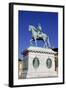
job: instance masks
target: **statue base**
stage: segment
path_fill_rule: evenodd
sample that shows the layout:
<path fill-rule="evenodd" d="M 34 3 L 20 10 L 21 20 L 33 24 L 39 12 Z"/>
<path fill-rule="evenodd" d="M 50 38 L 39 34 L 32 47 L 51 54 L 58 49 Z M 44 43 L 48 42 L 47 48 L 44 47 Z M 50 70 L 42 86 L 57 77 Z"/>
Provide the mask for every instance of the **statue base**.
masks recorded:
<path fill-rule="evenodd" d="M 47 77 L 54 77 L 58 76 L 58 73 L 56 69 L 55 58 L 55 54 L 56 56 L 57 52 L 54 52 L 52 49 L 48 48 L 34 47 L 30 47 L 23 52 L 24 57 L 25 65 L 27 69 L 27 73 L 26 78 L 34 78 Z"/>

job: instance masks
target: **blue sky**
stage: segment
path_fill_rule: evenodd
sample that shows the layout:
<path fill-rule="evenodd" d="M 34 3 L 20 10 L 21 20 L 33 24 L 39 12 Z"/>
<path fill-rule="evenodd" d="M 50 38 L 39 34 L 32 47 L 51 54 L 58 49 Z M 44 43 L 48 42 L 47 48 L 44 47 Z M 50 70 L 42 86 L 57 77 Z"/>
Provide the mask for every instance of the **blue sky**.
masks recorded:
<path fill-rule="evenodd" d="M 18 47 L 19 51 L 18 49 L 19 53 L 19 58 L 21 55 L 20 56 L 21 52 L 24 52 L 22 51 L 30 46 L 31 32 L 29 32 L 29 26 L 30 24 L 35 26 L 36 28 L 39 22 L 40 23 L 42 27 L 42 32 L 46 33 L 49 37 L 49 38 L 51 45 L 51 49 L 54 45 L 54 48 L 58 48 L 58 13 L 54 12 L 56 13 L 52 12 L 42 12 L 28 11 L 19 11 L 18 14 Z M 43 42 L 41 41 L 38 42 L 38 47 L 42 47 L 43 46 Z"/>

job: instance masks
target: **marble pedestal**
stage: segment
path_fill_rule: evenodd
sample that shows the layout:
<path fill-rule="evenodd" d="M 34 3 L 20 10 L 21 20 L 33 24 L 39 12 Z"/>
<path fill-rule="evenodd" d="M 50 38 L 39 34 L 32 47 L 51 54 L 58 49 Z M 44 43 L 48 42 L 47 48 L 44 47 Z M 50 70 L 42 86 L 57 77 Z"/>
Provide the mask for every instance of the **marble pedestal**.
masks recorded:
<path fill-rule="evenodd" d="M 34 78 L 47 77 L 52 77 L 57 76 L 57 72 L 55 70 L 55 54 L 57 53 L 52 50 L 53 49 L 47 48 L 34 47 L 30 47 L 23 52 L 25 64 L 26 64 L 27 72 L 26 78 Z M 51 61 L 51 65 L 48 65 L 47 62 L 48 59 L 52 60 Z M 34 60 L 35 58 L 39 59 L 35 61 Z M 35 63 L 37 64 L 34 64 Z"/>

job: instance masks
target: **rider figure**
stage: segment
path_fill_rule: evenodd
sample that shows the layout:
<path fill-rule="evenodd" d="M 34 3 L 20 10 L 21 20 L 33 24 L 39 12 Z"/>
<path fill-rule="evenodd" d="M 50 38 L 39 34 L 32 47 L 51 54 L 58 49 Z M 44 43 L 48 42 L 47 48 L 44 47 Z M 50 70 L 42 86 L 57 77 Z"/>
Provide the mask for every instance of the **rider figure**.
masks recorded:
<path fill-rule="evenodd" d="M 38 34 L 38 35 L 42 34 L 42 29 L 41 24 L 38 24 L 37 30 Z"/>

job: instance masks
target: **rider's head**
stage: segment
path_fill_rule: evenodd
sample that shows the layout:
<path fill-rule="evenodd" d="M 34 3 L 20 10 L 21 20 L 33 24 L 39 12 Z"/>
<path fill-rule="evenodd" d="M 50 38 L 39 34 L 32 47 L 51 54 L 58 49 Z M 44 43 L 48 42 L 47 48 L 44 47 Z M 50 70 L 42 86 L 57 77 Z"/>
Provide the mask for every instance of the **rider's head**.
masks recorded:
<path fill-rule="evenodd" d="M 40 22 L 38 25 L 38 28 L 41 32 L 42 30 L 42 28 Z"/>

